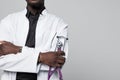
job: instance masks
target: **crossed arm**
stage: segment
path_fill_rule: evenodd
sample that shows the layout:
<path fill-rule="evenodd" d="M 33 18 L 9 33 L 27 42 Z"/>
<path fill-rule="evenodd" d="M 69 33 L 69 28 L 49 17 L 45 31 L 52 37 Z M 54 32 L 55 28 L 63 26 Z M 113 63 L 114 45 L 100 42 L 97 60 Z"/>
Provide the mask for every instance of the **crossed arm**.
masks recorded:
<path fill-rule="evenodd" d="M 42 69 L 42 67 L 45 67 L 40 65 L 43 64 L 54 67 L 59 67 L 63 66 L 65 62 L 65 58 L 62 56 L 64 55 L 66 56 L 64 52 L 63 51 L 55 52 L 47 52 L 43 53 L 39 51 L 36 49 L 23 46 L 16 45 L 12 43 L 14 41 L 11 39 L 15 38 L 13 36 L 14 33 L 15 35 L 13 27 L 10 21 L 11 21 L 9 15 L 8 17 L 1 21 L 0 24 L 0 44 L 1 42 L 0 47 L 0 69 L 9 71 L 18 72 L 26 72 L 37 73 L 39 69 Z M 60 28 L 58 32 L 58 34 L 64 36 L 62 35 L 66 36 L 67 34 L 67 28 L 68 28 L 66 24 L 64 24 L 61 20 L 59 23 Z M 55 47 L 56 41 L 53 41 L 52 45 L 53 45 L 52 49 L 53 48 Z M 65 51 L 67 54 L 68 48 L 67 50 L 68 46 L 67 46 Z M 22 47 L 22 52 L 20 52 L 20 50 Z"/>
<path fill-rule="evenodd" d="M 57 51 L 59 52 L 53 52 L 39 53 L 38 59 L 38 63 L 42 63 L 52 67 L 62 67 L 65 62 L 65 58 L 63 56 L 66 54 L 62 51 Z M 0 41 L 0 55 L 3 56 L 1 55 L 15 54 L 20 54 L 22 47 L 20 46 L 15 45 L 12 43 L 5 41 Z"/>

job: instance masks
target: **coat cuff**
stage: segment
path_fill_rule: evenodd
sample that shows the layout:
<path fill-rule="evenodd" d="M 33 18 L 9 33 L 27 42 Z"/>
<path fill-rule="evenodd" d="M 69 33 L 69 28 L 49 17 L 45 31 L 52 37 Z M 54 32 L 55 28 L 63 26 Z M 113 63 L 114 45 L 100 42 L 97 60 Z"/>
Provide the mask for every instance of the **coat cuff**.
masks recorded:
<path fill-rule="evenodd" d="M 4 66 L 5 69 L 3 69 L 7 71 L 18 72 L 24 72 L 33 73 L 37 73 L 39 69 L 40 66 L 37 64 L 38 60 L 39 53 L 37 50 L 36 52 L 34 48 L 24 47 L 22 49 L 22 52 L 15 55 L 9 55 L 6 60 L 7 60 L 8 67 L 7 65 L 6 69 Z"/>

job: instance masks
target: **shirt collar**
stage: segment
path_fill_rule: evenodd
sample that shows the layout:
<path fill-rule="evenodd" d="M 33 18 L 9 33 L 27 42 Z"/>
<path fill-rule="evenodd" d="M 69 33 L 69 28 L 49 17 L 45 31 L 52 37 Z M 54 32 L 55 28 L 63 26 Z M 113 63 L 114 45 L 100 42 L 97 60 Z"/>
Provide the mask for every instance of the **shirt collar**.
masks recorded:
<path fill-rule="evenodd" d="M 27 12 L 26 11 L 26 16 L 27 18 L 31 15 L 33 14 L 27 9 L 29 8 L 26 8 Z M 41 9 L 38 13 L 37 11 L 36 15 L 39 14 L 43 14 L 45 10 L 45 7 L 42 8 L 44 9 Z"/>
<path fill-rule="evenodd" d="M 47 8 L 46 10 L 45 8 L 40 15 L 41 16 L 47 16 L 48 12 Z M 22 11 L 23 15 L 24 16 L 26 17 L 27 11 L 27 9 L 26 8 Z"/>

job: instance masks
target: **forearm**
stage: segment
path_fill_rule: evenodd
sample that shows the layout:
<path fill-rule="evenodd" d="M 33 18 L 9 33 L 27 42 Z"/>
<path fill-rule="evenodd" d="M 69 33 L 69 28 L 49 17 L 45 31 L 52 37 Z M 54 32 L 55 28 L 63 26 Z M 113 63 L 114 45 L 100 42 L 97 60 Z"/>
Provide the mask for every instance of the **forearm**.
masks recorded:
<path fill-rule="evenodd" d="M 9 71 L 18 72 L 28 72 L 37 73 L 39 68 L 37 64 L 39 53 L 39 52 L 32 48 L 24 47 L 22 48 L 22 52 L 17 54 L 11 54 L 3 56 L 2 57 L 4 58 L 0 58 L 0 69 Z M 28 66 L 30 67 L 27 67 Z"/>
<path fill-rule="evenodd" d="M 20 46 L 15 45 L 12 43 L 5 41 L 0 41 L 0 56 L 11 54 L 16 54 L 21 52 L 22 51 L 22 47 Z"/>

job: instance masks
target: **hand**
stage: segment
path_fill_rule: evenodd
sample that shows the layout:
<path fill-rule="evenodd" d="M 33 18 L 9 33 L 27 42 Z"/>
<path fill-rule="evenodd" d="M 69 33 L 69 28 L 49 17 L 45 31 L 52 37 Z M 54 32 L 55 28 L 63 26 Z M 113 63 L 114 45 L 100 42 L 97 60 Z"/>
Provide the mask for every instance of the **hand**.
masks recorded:
<path fill-rule="evenodd" d="M 14 52 L 14 54 L 18 53 L 21 47 L 15 45 L 9 42 L 5 41 L 0 41 L 0 55 L 2 55 L 13 54 Z"/>
<path fill-rule="evenodd" d="M 65 58 L 63 56 L 66 54 L 62 51 L 57 51 L 59 52 L 52 52 L 40 53 L 39 62 L 40 62 L 49 66 L 54 67 L 62 67 L 63 66 L 65 62 Z"/>

